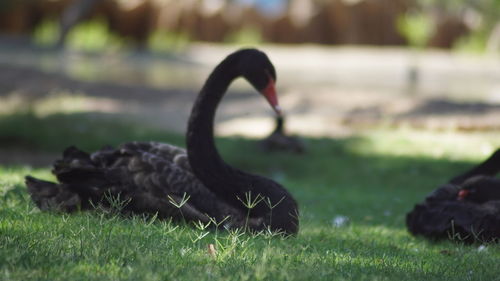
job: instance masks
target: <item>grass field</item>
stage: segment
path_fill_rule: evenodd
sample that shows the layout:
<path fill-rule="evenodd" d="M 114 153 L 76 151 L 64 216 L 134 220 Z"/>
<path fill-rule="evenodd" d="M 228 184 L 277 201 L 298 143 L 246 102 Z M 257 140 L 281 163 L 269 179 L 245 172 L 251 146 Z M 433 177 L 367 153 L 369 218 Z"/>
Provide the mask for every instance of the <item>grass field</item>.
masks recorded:
<path fill-rule="evenodd" d="M 405 229 L 405 214 L 431 190 L 492 152 L 500 143 L 500 133 L 478 133 L 436 132 L 380 128 L 343 139 L 306 139 L 308 154 L 264 153 L 259 151 L 254 140 L 239 138 L 218 139 L 218 148 L 228 162 L 241 168 L 274 178 L 288 188 L 300 204 L 300 232 L 296 237 L 284 238 L 270 234 L 251 235 L 239 232 L 209 232 L 200 226 L 176 224 L 139 217 L 125 218 L 109 213 L 87 212 L 70 215 L 40 212 L 30 200 L 23 182 L 24 175 L 29 174 L 51 180 L 50 168 L 5 165 L 0 167 L 0 280 L 500 280 L 498 265 L 500 258 L 500 246 L 493 244 L 478 244 L 466 245 L 453 241 L 432 242 L 410 236 Z M 95 149 L 105 144 L 115 144 L 130 140 L 158 140 L 183 145 L 183 137 L 130 124 L 121 124 L 108 119 L 92 118 L 84 114 L 52 115 L 41 118 L 28 113 L 0 117 L 0 130 L 2 147 L 39 151 L 56 152 L 73 143 L 85 149 Z M 216 244 L 217 255 L 210 255 L 206 249 L 209 244 Z"/>

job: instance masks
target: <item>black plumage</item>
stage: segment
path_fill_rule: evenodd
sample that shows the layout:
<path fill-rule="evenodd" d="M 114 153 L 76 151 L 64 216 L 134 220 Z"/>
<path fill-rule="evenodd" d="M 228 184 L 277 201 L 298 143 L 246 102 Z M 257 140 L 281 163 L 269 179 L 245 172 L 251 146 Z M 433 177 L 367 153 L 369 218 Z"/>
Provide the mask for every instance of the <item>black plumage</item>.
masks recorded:
<path fill-rule="evenodd" d="M 186 137 L 187 150 L 164 143 L 152 142 L 133 142 L 122 144 L 116 148 L 106 147 L 90 155 L 72 146 L 64 151 L 62 159 L 55 161 L 53 172 L 59 181 L 57 184 L 39 180 L 32 177 L 26 177 L 26 184 L 33 200 L 40 209 L 68 212 L 99 207 L 110 208 L 118 200 L 122 203 L 120 209 L 121 213 L 146 214 L 155 214 L 160 218 L 171 218 L 175 220 L 198 221 L 207 222 L 212 219 L 228 228 L 248 228 L 255 231 L 268 229 L 294 235 L 298 230 L 298 206 L 291 194 L 279 184 L 268 178 L 250 174 L 233 167 L 224 162 L 217 151 L 214 141 L 213 129 L 214 117 L 217 106 L 231 83 L 236 78 L 242 76 L 267 98 L 279 114 L 276 97 L 268 97 L 274 95 L 275 69 L 265 54 L 255 49 L 244 49 L 231 54 L 218 65 L 207 79 L 195 102 L 190 118 Z M 255 206 L 250 207 L 247 201 L 253 201 Z"/>
<path fill-rule="evenodd" d="M 454 239 L 468 242 L 481 241 L 479 242 L 497 241 L 500 237 L 500 179 L 493 177 L 500 169 L 500 148 L 483 162 L 468 171 L 457 176 L 450 180 L 448 184 L 443 185 L 427 196 L 424 202 L 416 205 L 412 211 L 407 214 L 406 223 L 409 231 L 415 235 L 420 235 L 433 240 L 442 239 Z"/>

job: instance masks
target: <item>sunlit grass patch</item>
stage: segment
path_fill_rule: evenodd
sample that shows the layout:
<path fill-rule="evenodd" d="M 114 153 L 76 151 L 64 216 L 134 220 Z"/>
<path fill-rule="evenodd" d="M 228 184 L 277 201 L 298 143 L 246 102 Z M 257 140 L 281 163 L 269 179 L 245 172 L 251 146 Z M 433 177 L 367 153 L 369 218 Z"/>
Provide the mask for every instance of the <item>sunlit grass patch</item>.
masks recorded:
<path fill-rule="evenodd" d="M 353 145 L 353 149 L 360 153 L 364 153 L 397 156 L 424 156 L 439 159 L 444 158 L 452 160 L 457 159 L 481 160 L 488 156 L 500 146 L 500 132 L 483 132 L 473 133 L 461 132 L 453 130 L 445 131 L 433 131 L 404 129 L 390 130 L 385 128 L 380 130 L 374 130 L 362 134 L 363 138 Z"/>
<path fill-rule="evenodd" d="M 92 97 L 76 92 L 71 92 L 54 90 L 53 92 L 46 96 L 36 99 L 32 99 L 26 98 L 22 95 L 15 92 L 0 99 L 0 115 L 4 115 L 15 114 L 21 112 L 30 112 L 40 117 L 43 117 L 54 114 L 69 113 L 96 112 L 104 112 L 113 113 L 118 111 L 122 108 L 120 104 L 112 99 Z"/>

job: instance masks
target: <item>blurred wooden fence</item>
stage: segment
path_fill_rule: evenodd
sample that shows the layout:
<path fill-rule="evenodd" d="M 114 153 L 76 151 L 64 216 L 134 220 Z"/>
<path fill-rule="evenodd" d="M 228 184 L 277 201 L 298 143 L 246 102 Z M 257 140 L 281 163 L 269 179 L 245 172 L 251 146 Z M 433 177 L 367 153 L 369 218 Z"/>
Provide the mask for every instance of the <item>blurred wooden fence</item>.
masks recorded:
<path fill-rule="evenodd" d="M 381 45 L 406 45 L 405 39 L 397 32 L 396 24 L 397 18 L 413 7 L 412 0 L 288 0 L 284 12 L 274 15 L 269 15 L 260 11 L 253 6 L 245 6 L 236 1 L 222 0 L 94 0 L 97 3 L 84 18 L 101 17 L 107 21 L 110 30 L 118 35 L 130 38 L 140 44 L 144 44 L 151 33 L 155 30 L 182 32 L 194 40 L 219 42 L 245 27 L 249 27 L 259 30 L 264 41 L 280 43 L 360 44 Z M 17 34 L 30 33 L 43 19 L 52 18 L 58 20 L 73 1 L 86 1 L 84 0 L 1 0 L 5 3 L 0 5 L 0 31 Z M 443 16 L 436 27 L 436 32 L 430 42 L 431 46 L 450 47 L 457 38 L 468 31 L 460 18 Z"/>

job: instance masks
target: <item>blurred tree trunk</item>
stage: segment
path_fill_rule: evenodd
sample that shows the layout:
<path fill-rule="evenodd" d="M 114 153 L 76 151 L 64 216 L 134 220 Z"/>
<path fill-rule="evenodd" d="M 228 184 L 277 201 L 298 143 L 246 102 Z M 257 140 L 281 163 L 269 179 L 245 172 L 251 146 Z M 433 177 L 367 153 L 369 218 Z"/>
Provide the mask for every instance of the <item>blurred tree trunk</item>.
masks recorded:
<path fill-rule="evenodd" d="M 110 31 L 111 31 L 134 43 L 136 48 L 141 49 L 145 48 L 154 23 L 153 14 L 154 6 L 151 1 L 141 0 L 137 0 L 133 1 L 129 0 L 125 1 L 116 1 L 112 1 L 113 5 L 107 10 L 107 17 Z"/>
<path fill-rule="evenodd" d="M 65 8 L 62 14 L 60 22 L 60 30 L 59 37 L 57 43 L 57 47 L 63 47 L 65 43 L 68 34 L 71 29 L 78 23 L 91 13 L 92 9 L 97 3 L 106 0 L 74 0 L 69 6 Z"/>

